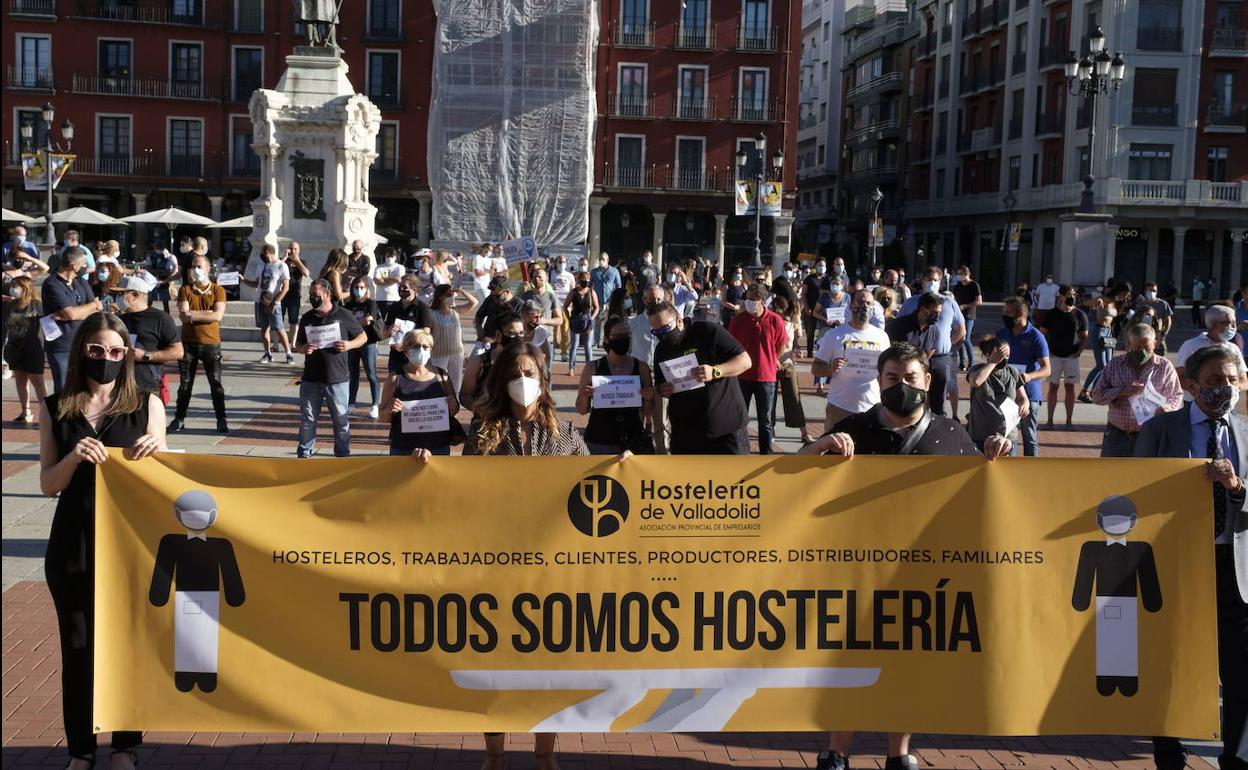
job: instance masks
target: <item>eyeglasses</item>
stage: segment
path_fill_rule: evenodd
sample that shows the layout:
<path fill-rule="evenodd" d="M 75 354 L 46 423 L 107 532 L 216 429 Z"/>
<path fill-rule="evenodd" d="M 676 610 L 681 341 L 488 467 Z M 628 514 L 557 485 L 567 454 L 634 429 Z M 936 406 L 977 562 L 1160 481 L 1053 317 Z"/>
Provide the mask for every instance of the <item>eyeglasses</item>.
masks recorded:
<path fill-rule="evenodd" d="M 90 343 L 86 345 L 85 352 L 88 358 L 95 359 L 106 359 L 112 361 L 120 361 L 124 359 L 130 348 L 126 346 L 110 347 L 97 343 Z"/>

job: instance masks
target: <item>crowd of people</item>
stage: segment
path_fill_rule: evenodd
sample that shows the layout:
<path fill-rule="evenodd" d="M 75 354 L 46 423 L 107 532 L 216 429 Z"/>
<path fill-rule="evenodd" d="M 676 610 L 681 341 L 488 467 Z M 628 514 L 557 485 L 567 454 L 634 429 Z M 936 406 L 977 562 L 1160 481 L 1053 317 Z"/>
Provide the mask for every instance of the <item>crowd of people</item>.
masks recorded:
<path fill-rule="evenodd" d="M 1101 455 L 1206 457 L 1214 504 L 1226 770 L 1248 766 L 1248 557 L 1233 554 L 1232 536 L 1243 529 L 1248 421 L 1234 409 L 1248 383 L 1241 330 L 1248 329 L 1248 285 L 1226 302 L 1205 297 L 1199 316 L 1202 332 L 1180 344 L 1174 362 L 1165 356 L 1176 313 L 1154 285 L 1110 281 L 1094 290 L 1045 281 L 1004 298 L 1000 319 L 982 318 L 984 294 L 968 267 L 925 266 L 911 283 L 902 268 L 870 268 L 852 275 L 842 258 L 753 270 L 736 266 L 723 276 L 702 260 L 657 264 L 648 250 L 629 260 L 551 257 L 516 268 L 490 243 L 467 255 L 421 249 L 408 262 L 393 248 L 374 256 L 358 241 L 332 252 L 314 276 L 296 243 L 265 247 L 239 280 L 254 291 L 254 322 L 260 334 L 259 367 L 301 356 L 297 456 L 313 457 L 323 406 L 328 409 L 335 457 L 351 455 L 351 414 L 389 425 L 389 453 L 434 463 L 458 446 L 465 455 L 769 454 L 774 451 L 776 412 L 801 433 L 802 454 L 983 455 L 1040 455 L 1039 425 L 1072 427 L 1077 402 L 1108 405 Z M 187 239 L 180 257 L 158 252 L 141 266 L 123 267 L 112 241 L 89 250 L 71 236 L 48 262 L 17 228 L 4 249 L 5 376 L 16 380 L 21 421 L 40 425 L 42 491 L 60 495 L 46 562 L 62 635 L 68 752 L 86 768 L 96 745 L 90 726 L 93 467 L 113 445 L 138 458 L 164 448 L 167 434 L 184 431 L 198 367 L 204 368 L 219 433 L 227 433 L 227 391 L 222 382 L 221 328 L 228 296 L 203 239 Z M 575 381 L 575 411 L 589 421 L 579 430 L 557 409 L 552 378 L 559 363 Z M 853 734 L 836 733 L 819 767 L 847 769 Z M 812 432 L 801 401 L 806 363 L 812 390 L 825 399 L 824 414 Z M 907 734 L 892 735 L 887 770 L 915 767 Z M 1176 740 L 1157 738 L 1159 770 L 1178 770 L 1185 750 Z M 112 742 L 121 763 L 132 759 L 139 734 L 115 733 Z M 501 767 L 502 736 L 487 736 L 487 768 Z M 537 741 L 538 766 L 554 767 L 552 735 Z M 165 421 L 170 394 L 166 371 L 175 365 L 179 375 L 173 418 Z M 1081 355 L 1090 346 L 1096 366 L 1083 377 Z"/>

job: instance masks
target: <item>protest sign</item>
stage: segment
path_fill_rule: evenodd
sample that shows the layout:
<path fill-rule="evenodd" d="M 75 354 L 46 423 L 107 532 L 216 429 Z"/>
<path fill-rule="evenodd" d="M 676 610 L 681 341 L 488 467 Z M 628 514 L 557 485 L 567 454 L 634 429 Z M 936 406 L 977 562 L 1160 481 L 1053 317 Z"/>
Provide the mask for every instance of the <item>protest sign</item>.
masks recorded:
<path fill-rule="evenodd" d="M 449 410 L 445 396 L 436 398 L 402 401 L 401 424 L 401 431 L 405 433 L 417 433 L 440 432 L 449 430 Z"/>
<path fill-rule="evenodd" d="M 642 407 L 641 386 L 641 377 L 632 375 L 620 376 L 600 376 L 596 375 L 592 377 L 591 384 L 593 388 L 592 405 L 593 409 L 618 408 L 638 408 Z"/>
<path fill-rule="evenodd" d="M 330 324 L 316 325 L 306 325 L 301 328 L 305 331 L 307 343 L 318 349 L 326 348 L 341 340 L 341 332 L 340 323 L 336 321 Z"/>
<path fill-rule="evenodd" d="M 705 387 L 705 383 L 697 381 L 693 375 L 693 371 L 700 366 L 695 354 L 690 354 L 659 363 L 666 380 L 672 387 L 675 392 L 682 392 Z"/>

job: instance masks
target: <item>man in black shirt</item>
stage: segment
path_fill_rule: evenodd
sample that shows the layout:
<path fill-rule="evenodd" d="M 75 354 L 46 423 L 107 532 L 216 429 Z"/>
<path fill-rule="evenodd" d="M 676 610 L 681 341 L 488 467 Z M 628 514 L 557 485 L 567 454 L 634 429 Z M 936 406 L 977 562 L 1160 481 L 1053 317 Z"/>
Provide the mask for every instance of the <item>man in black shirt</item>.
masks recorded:
<path fill-rule="evenodd" d="M 488 284 L 489 294 L 480 305 L 474 317 L 474 324 L 479 340 L 493 337 L 497 334 L 496 323 L 497 319 L 506 315 L 517 314 L 521 313 L 521 302 L 515 296 L 505 277 L 500 275 L 492 278 Z"/>
<path fill-rule="evenodd" d="M 155 287 L 156 281 L 146 273 L 123 277 L 116 288 L 122 293 L 122 304 L 126 311 L 121 317 L 132 338 L 131 344 L 137 384 L 141 390 L 159 395 L 163 403 L 168 404 L 168 389 L 162 386 L 164 363 L 178 363 L 183 353 L 180 331 L 173 318 L 169 314 L 149 306 L 149 292 Z"/>
<path fill-rule="evenodd" d="M 931 413 L 926 404 L 931 380 L 926 355 L 918 348 L 906 342 L 896 342 L 880 354 L 877 365 L 881 402 L 866 412 L 845 417 L 826 435 L 799 450 L 799 454 L 813 455 L 838 454 L 850 459 L 854 454 L 963 456 L 980 454 L 963 426 L 954 419 Z M 832 734 L 830 750 L 819 754 L 816 767 L 820 770 L 846 770 L 854 732 L 837 732 Z M 910 733 L 889 733 L 889 751 L 884 770 L 917 770 L 917 761 L 909 752 Z M 990 460 L 1010 454 L 1011 441 L 995 434 L 984 442 L 984 455 Z"/>
<path fill-rule="evenodd" d="M 965 322 L 965 336 L 958 346 L 959 371 L 966 371 L 974 364 L 973 347 L 971 342 L 973 329 L 977 315 L 977 308 L 982 302 L 982 294 L 980 285 L 971 277 L 970 267 L 963 265 L 957 271 L 958 281 L 952 288 L 952 293 L 962 312 Z"/>
<path fill-rule="evenodd" d="M 306 356 L 300 389 L 300 414 L 298 456 L 302 459 L 314 455 L 316 440 L 316 425 L 323 402 L 328 402 L 334 436 L 334 453 L 336 457 L 350 456 L 350 436 L 348 412 L 350 378 L 347 352 L 367 344 L 367 336 L 352 312 L 331 301 L 332 289 L 328 281 L 320 278 L 309 287 L 309 299 L 312 309 L 302 316 L 296 344 L 299 352 Z"/>
<path fill-rule="evenodd" d="M 391 304 L 384 318 L 385 332 L 387 339 L 394 334 L 396 322 L 401 320 L 410 322 L 415 325 L 411 329 L 432 329 L 432 318 L 430 308 L 417 297 L 419 280 L 415 271 L 404 275 L 401 279 L 398 287 L 399 301 Z M 389 374 L 399 374 L 409 362 L 405 354 L 391 346 L 387 365 Z"/>
<path fill-rule="evenodd" d="M 670 400 L 668 414 L 671 426 L 670 450 L 672 454 L 749 454 L 746 408 L 737 377 L 751 368 L 752 364 L 749 354 L 725 329 L 714 323 L 685 320 L 671 303 L 664 300 L 647 309 L 652 334 L 660 340 L 655 349 L 655 378 L 660 396 Z"/>
<path fill-rule="evenodd" d="M 816 261 L 814 270 L 803 279 L 802 286 L 802 321 L 807 350 L 807 358 L 813 358 L 817 335 L 821 319 L 821 310 L 818 303 L 822 292 L 830 288 L 830 282 L 827 277 L 827 268 L 826 261 L 821 258 Z"/>
<path fill-rule="evenodd" d="M 1087 315 L 1077 305 L 1076 289 L 1069 285 L 1062 285 L 1056 299 L 1055 308 L 1046 314 L 1041 330 L 1049 346 L 1051 371 L 1048 378 L 1047 401 L 1047 429 L 1053 430 L 1059 382 L 1065 381 L 1064 399 L 1066 410 L 1066 426 L 1069 431 L 1072 427 L 1076 383 L 1081 383 L 1080 372 L 1080 356 L 1088 341 L 1089 331 Z"/>

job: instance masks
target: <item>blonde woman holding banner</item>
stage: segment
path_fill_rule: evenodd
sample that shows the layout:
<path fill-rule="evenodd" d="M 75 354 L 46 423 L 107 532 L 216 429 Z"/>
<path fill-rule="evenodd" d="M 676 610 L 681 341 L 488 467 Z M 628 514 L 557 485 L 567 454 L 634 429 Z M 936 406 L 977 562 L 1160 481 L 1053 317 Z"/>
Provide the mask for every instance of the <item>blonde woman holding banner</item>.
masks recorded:
<path fill-rule="evenodd" d="M 447 373 L 430 365 L 434 342 L 433 336 L 425 328 L 406 332 L 401 343 L 408 360 L 402 371 L 390 376 L 383 389 L 381 400 L 381 412 L 390 423 L 390 455 L 410 455 L 420 448 L 436 455 L 449 455 L 453 440 L 451 423 L 460 409 Z M 463 437 L 461 429 L 459 436 L 461 442 Z"/>

